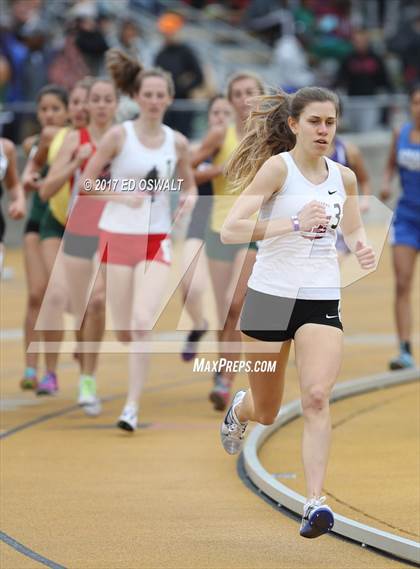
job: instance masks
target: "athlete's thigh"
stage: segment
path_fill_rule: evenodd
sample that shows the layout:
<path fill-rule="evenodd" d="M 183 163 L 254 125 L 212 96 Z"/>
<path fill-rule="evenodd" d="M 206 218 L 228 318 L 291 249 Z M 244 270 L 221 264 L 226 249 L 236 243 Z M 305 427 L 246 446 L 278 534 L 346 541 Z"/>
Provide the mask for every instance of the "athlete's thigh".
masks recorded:
<path fill-rule="evenodd" d="M 295 334 L 295 344 L 296 364 L 302 393 L 316 386 L 328 391 L 332 388 L 337 379 L 341 367 L 343 348 L 343 334 L 342 330 L 331 326 L 309 323 L 300 327 Z"/>
<path fill-rule="evenodd" d="M 65 256 L 62 250 L 61 244 L 61 240 L 56 238 L 50 238 L 41 241 L 41 245 L 44 262 L 46 266 L 48 274 L 48 280 L 46 298 L 52 298 L 48 296 L 52 294 L 56 301 L 59 297 L 63 303 L 68 302 L 69 294 L 69 280 L 65 265 Z"/>
<path fill-rule="evenodd" d="M 168 285 L 171 268 L 170 265 L 156 261 L 144 261 L 136 265 L 134 272 L 133 312 L 134 325 L 135 329 L 139 324 L 154 326 L 158 313 L 162 307 L 162 305 Z"/>
<path fill-rule="evenodd" d="M 92 270 L 91 289 L 89 292 L 89 301 L 99 299 L 105 302 L 105 280 L 103 271 L 100 270 L 100 266 L 98 261 L 96 257 L 92 261 Z"/>
<path fill-rule="evenodd" d="M 394 270 L 397 276 L 401 277 L 405 280 L 409 282 L 412 280 L 417 256 L 417 251 L 412 247 L 404 245 L 395 245 L 393 248 L 393 260 Z"/>
<path fill-rule="evenodd" d="M 207 274 L 205 247 L 204 241 L 196 238 L 190 238 L 185 241 L 183 251 L 183 258 L 182 262 L 183 274 L 182 284 L 185 290 L 188 290 L 192 284 L 196 287 L 204 287 Z"/>
<path fill-rule="evenodd" d="M 106 295 L 106 301 L 108 304 L 111 312 L 114 330 L 130 330 L 131 324 L 132 309 L 133 303 L 133 289 L 134 269 L 130 266 L 111 264 L 107 264 L 103 267 Z"/>
<path fill-rule="evenodd" d="M 25 267 L 28 285 L 29 293 L 35 292 L 42 295 L 46 287 L 48 279 L 48 275 L 43 256 L 41 246 L 39 235 L 36 233 L 27 233 L 24 238 L 24 251 Z"/>
<path fill-rule="evenodd" d="M 228 294 L 231 299 L 231 305 L 241 308 L 246 294 L 248 282 L 255 262 L 256 254 L 255 250 L 243 248 L 236 254 L 233 265 L 233 269 Z"/>
<path fill-rule="evenodd" d="M 41 242 L 42 252 L 48 275 L 48 279 L 47 292 L 53 289 L 55 295 L 67 296 L 68 286 L 68 276 L 65 269 L 65 257 L 60 246 L 60 241 L 57 239 L 48 239 Z"/>
<path fill-rule="evenodd" d="M 73 255 L 63 254 L 64 265 L 72 313 L 81 325 L 81 321 L 85 315 L 88 301 L 91 295 L 92 283 L 93 264 L 91 260 L 74 256 Z"/>
<path fill-rule="evenodd" d="M 275 362 L 275 372 L 253 372 L 248 373 L 249 382 L 255 409 L 256 411 L 263 410 L 267 411 L 274 410 L 276 414 L 280 407 L 283 395 L 286 374 L 286 370 L 291 344 L 291 340 L 283 342 L 264 342 L 251 338 L 245 334 L 241 334 L 245 355 L 245 360 L 250 361 L 254 370 L 256 362 Z"/>
<path fill-rule="evenodd" d="M 223 327 L 226 319 L 229 308 L 229 306 L 226 301 L 227 293 L 233 269 L 233 262 L 217 260 L 209 258 L 208 262 L 210 275 L 214 293 L 218 315 L 219 325 Z"/>
<path fill-rule="evenodd" d="M 54 266 L 57 257 L 60 251 L 61 245 L 61 239 L 55 238 L 50 238 L 41 240 L 41 247 L 43 258 L 49 274 L 53 271 Z"/>

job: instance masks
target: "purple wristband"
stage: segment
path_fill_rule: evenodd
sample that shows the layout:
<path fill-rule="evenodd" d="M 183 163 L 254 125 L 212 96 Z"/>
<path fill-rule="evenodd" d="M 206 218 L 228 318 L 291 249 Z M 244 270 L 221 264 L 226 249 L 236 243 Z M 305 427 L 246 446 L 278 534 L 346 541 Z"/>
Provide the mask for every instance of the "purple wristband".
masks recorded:
<path fill-rule="evenodd" d="M 299 220 L 297 216 L 292 216 L 291 218 L 293 225 L 293 231 L 295 231 L 295 232 L 300 230 L 300 225 Z"/>

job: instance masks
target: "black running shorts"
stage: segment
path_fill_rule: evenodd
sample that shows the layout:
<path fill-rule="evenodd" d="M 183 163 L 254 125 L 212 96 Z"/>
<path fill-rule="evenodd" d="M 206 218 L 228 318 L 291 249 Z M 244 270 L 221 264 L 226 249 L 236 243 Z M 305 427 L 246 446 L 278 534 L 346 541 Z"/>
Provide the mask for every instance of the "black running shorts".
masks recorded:
<path fill-rule="evenodd" d="M 281 342 L 293 339 L 297 330 L 304 324 L 311 323 L 331 326 L 343 330 L 339 308 L 339 300 L 309 300 L 285 298 L 259 292 L 248 287 L 241 316 L 240 327 L 241 331 L 248 336 L 263 341 Z"/>

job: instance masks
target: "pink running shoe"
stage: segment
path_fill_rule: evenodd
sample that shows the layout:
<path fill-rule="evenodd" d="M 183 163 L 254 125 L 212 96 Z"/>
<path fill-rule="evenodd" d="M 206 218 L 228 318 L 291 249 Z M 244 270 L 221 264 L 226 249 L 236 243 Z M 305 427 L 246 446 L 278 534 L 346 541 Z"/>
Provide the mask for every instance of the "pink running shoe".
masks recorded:
<path fill-rule="evenodd" d="M 51 395 L 55 394 L 58 390 L 58 384 L 56 374 L 52 372 L 48 372 L 39 382 L 36 392 L 37 395 Z"/>
<path fill-rule="evenodd" d="M 231 385 L 228 383 L 226 383 L 222 375 L 216 372 L 214 379 L 214 385 L 213 389 L 209 392 L 209 398 L 212 403 L 215 410 L 220 411 L 224 411 L 227 407 L 230 401 L 231 395 Z"/>

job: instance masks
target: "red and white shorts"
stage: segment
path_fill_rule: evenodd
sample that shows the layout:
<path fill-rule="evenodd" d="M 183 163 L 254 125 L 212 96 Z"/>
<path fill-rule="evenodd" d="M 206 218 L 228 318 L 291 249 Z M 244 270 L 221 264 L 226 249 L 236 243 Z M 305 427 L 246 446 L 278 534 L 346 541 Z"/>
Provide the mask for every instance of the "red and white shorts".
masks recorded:
<path fill-rule="evenodd" d="M 100 230 L 99 239 L 99 249 L 101 262 L 107 264 L 113 264 L 133 267 L 139 263 L 145 261 L 153 261 L 162 263 L 167 265 L 171 265 L 171 241 L 167 234 L 128 234 L 116 233 Z"/>

